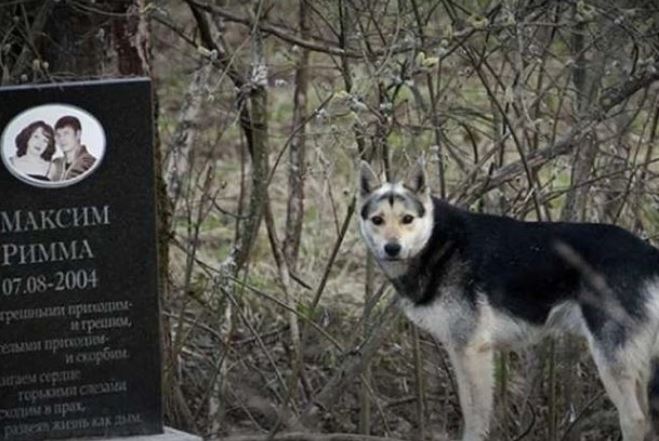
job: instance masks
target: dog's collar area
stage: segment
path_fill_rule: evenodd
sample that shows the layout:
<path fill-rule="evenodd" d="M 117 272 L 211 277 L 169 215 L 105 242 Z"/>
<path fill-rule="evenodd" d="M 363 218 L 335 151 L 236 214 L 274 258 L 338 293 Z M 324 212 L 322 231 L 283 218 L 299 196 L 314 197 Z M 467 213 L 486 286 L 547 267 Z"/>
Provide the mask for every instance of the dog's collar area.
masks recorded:
<path fill-rule="evenodd" d="M 391 281 L 399 295 L 410 299 L 417 305 L 423 305 L 429 303 L 435 296 L 442 278 L 448 271 L 447 265 L 457 250 L 457 244 L 453 241 L 447 241 L 436 254 L 432 253 L 432 249 L 429 245 L 417 258 L 412 259 L 408 269 L 406 273 L 398 277 L 392 278 Z"/>

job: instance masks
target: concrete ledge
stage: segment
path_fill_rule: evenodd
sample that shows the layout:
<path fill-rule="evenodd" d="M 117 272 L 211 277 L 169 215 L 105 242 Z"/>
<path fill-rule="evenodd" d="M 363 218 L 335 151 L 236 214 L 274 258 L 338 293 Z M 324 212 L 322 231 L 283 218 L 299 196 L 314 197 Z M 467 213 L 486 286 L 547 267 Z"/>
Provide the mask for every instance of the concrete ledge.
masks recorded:
<path fill-rule="evenodd" d="M 174 429 L 169 427 L 164 427 L 164 433 L 151 435 L 141 435 L 122 437 L 117 437 L 105 438 L 99 437 L 74 439 L 70 441 L 81 441 L 85 440 L 94 441 L 202 441 L 201 437 Z"/>
<path fill-rule="evenodd" d="M 104 440 L 111 441 L 175 441 L 202 441 L 201 437 L 174 429 L 169 427 L 164 427 L 164 433 L 153 435 L 146 435 L 116 438 L 109 438 Z"/>

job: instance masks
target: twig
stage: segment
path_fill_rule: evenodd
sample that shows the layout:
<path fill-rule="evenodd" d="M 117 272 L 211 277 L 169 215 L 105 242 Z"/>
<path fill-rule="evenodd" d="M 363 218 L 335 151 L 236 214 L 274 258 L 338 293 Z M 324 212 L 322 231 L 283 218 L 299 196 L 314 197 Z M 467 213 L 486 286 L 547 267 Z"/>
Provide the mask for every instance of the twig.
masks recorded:
<path fill-rule="evenodd" d="M 15 79 L 31 60 L 29 57 L 32 51 L 33 58 L 41 61 L 41 57 L 37 49 L 37 46 L 34 41 L 34 38 L 42 33 L 53 8 L 56 3 L 52 1 L 44 1 L 29 30 L 26 30 L 25 37 L 25 42 L 18 57 L 11 70 L 10 78 Z M 27 22 L 26 12 L 23 5 L 21 7 Z"/>
<path fill-rule="evenodd" d="M 536 413 L 534 408 L 530 400 L 526 400 L 528 407 L 531 412 L 531 420 L 528 425 L 526 429 L 513 439 L 513 441 L 520 441 L 528 435 L 531 431 L 535 424 L 536 420 Z"/>
<path fill-rule="evenodd" d="M 484 194 L 513 179 L 525 170 L 525 164 L 530 169 L 538 168 L 554 158 L 571 152 L 576 142 L 580 137 L 606 118 L 609 111 L 640 90 L 659 80 L 659 62 L 642 73 L 603 91 L 596 107 L 578 124 L 565 135 L 553 144 L 546 148 L 537 150 L 528 154 L 525 162 L 519 160 L 498 169 L 490 176 L 480 177 L 476 182 L 453 197 L 453 199 L 468 204 L 475 202 Z"/>
<path fill-rule="evenodd" d="M 570 424 L 566 429 L 560 441 L 567 441 L 568 437 L 571 433 L 571 432 L 585 416 L 588 409 L 592 407 L 605 393 L 602 389 L 590 399 L 584 406 L 576 417 Z"/>
<path fill-rule="evenodd" d="M 363 53 L 350 50 L 343 47 L 338 47 L 330 45 L 322 45 L 310 40 L 288 33 L 279 27 L 263 22 L 254 23 L 251 19 L 239 16 L 223 8 L 196 0 L 185 0 L 201 9 L 213 13 L 229 21 L 244 25 L 251 28 L 257 27 L 264 33 L 273 35 L 288 43 L 310 50 L 340 57 L 347 57 L 355 59 L 364 59 Z M 415 44 L 406 43 L 392 51 L 393 54 L 406 52 L 416 49 L 420 49 Z M 389 48 L 373 50 L 373 55 L 378 57 L 386 55 L 390 52 Z M 437 44 L 438 40 L 434 39 L 428 42 L 428 47 L 432 47 Z"/>
<path fill-rule="evenodd" d="M 348 384 L 355 378 L 358 373 L 362 372 L 364 367 L 373 356 L 388 335 L 390 327 L 401 313 L 395 310 L 396 301 L 392 300 L 383 313 L 380 319 L 375 322 L 367 339 L 358 347 L 349 353 L 330 379 L 325 384 L 312 403 L 302 413 L 300 420 L 303 426 L 310 427 L 321 411 L 331 408 L 342 395 L 346 392 Z"/>
<path fill-rule="evenodd" d="M 314 297 L 310 305 L 310 310 L 313 312 L 317 306 L 323 293 L 324 289 L 329 278 L 329 275 L 333 266 L 339 250 L 345 236 L 356 207 L 356 197 L 353 196 L 350 205 L 349 205 L 338 237 L 335 243 L 331 254 L 326 266 L 322 277 L 314 295 Z"/>

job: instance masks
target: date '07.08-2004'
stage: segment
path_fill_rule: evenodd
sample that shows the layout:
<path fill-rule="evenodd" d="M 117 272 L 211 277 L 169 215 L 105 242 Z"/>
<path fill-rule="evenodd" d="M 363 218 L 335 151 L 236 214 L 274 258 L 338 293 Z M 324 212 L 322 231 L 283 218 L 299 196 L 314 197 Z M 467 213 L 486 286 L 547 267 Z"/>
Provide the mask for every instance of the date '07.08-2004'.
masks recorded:
<path fill-rule="evenodd" d="M 43 274 L 5 278 L 0 281 L 0 292 L 5 296 L 26 295 L 43 293 L 47 291 L 51 291 L 60 292 L 65 291 L 95 289 L 99 286 L 99 280 L 97 276 L 96 269 L 79 269 L 77 270 L 58 271 L 51 274 Z"/>

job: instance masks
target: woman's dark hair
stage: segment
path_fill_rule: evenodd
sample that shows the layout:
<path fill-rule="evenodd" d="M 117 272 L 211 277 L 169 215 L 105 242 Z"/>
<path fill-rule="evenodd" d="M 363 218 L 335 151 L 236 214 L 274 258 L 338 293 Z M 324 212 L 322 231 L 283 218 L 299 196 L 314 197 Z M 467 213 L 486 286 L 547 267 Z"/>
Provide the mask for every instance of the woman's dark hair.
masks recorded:
<path fill-rule="evenodd" d="M 56 150 L 55 148 L 54 131 L 52 127 L 43 121 L 35 121 L 23 129 L 16 137 L 15 141 L 17 149 L 17 156 L 20 157 L 26 155 L 27 149 L 28 141 L 32 135 L 38 128 L 42 128 L 43 132 L 49 139 L 47 147 L 41 155 L 44 160 L 50 161 Z"/>

